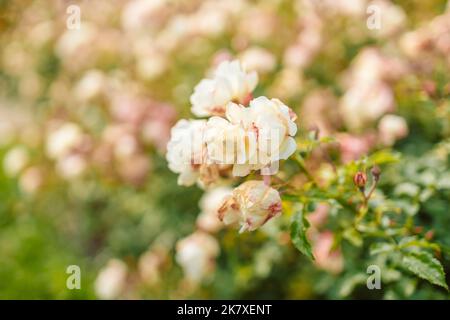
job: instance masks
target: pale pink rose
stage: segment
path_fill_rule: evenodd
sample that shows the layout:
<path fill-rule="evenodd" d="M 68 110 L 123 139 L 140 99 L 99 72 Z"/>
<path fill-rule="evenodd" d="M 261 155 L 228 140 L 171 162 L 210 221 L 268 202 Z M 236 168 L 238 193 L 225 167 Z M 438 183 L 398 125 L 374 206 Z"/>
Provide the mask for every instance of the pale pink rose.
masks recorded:
<path fill-rule="evenodd" d="M 164 266 L 167 262 L 168 256 L 167 251 L 163 248 L 158 247 L 149 250 L 140 256 L 138 263 L 138 268 L 139 274 L 142 279 L 146 284 L 150 285 L 154 285 L 158 283 L 162 280 L 162 270 Z"/>
<path fill-rule="evenodd" d="M 374 143 L 374 138 L 372 135 L 360 136 L 352 135 L 345 133 L 339 133 L 336 137 L 339 144 L 341 154 L 341 158 L 343 163 L 347 163 L 358 159 L 362 156 L 367 154 L 370 150 Z"/>
<path fill-rule="evenodd" d="M 21 175 L 19 181 L 19 185 L 21 189 L 27 193 L 31 194 L 36 193 L 41 186 L 42 186 L 44 177 L 43 176 L 42 170 L 41 170 L 37 167 L 30 167 L 26 169 L 25 169 L 23 173 Z"/>
<path fill-rule="evenodd" d="M 56 164 L 56 169 L 60 176 L 66 179 L 70 179 L 78 177 L 82 175 L 86 170 L 88 165 L 86 159 L 82 155 L 74 153 L 63 157 L 59 159 Z"/>
<path fill-rule="evenodd" d="M 232 103 L 227 104 L 226 119 L 219 117 L 213 117 L 208 120 L 205 132 L 205 141 L 207 146 L 208 158 L 215 163 L 224 164 L 233 164 L 233 176 L 246 176 L 253 170 L 262 170 L 267 174 L 273 174 L 278 169 L 277 165 L 279 160 L 285 160 L 295 152 L 296 148 L 295 136 L 297 129 L 295 113 L 278 99 L 269 99 L 262 96 L 250 101 L 249 107 Z"/>
<path fill-rule="evenodd" d="M 422 53 L 424 49 L 428 46 L 429 40 L 425 32 L 417 31 L 409 31 L 411 32 L 404 33 L 400 39 L 399 43 L 402 50 L 408 57 L 413 58 L 418 58 Z"/>
<path fill-rule="evenodd" d="M 157 147 L 163 153 L 166 149 L 167 144 L 170 138 L 170 131 L 172 126 L 175 121 L 176 117 L 176 112 L 175 108 L 171 105 L 162 103 L 154 103 L 147 113 L 147 117 L 143 124 L 142 129 L 142 137 L 145 142 L 151 143 Z"/>
<path fill-rule="evenodd" d="M 405 34 L 400 40 L 400 47 L 406 55 L 415 60 L 414 62 L 419 65 L 428 69 L 432 69 L 433 58 L 439 56 L 446 57 L 449 65 L 450 65 L 450 58 L 448 58 L 450 54 L 450 22 L 450 12 L 446 11 L 445 13 L 434 18 L 432 21 L 416 30 Z"/>
<path fill-rule="evenodd" d="M 178 184 L 181 185 L 189 186 L 193 184 L 198 180 L 200 173 L 200 167 L 206 163 L 205 155 L 206 151 L 203 137 L 206 126 L 206 120 L 190 120 L 190 121 L 182 119 L 171 129 L 171 138 L 167 146 L 167 152 L 166 157 L 170 170 L 179 174 L 178 180 Z"/>
<path fill-rule="evenodd" d="M 240 20 L 238 26 L 238 34 L 242 35 L 252 40 L 261 41 L 270 39 L 275 33 L 278 22 L 277 17 L 273 11 L 267 10 L 263 8 L 253 7 L 245 12 L 245 18 Z"/>
<path fill-rule="evenodd" d="M 285 99 L 289 99 L 294 96 L 299 95 L 302 91 L 303 85 L 303 81 L 302 74 L 294 67 L 286 67 L 276 74 L 272 85 L 270 86 L 269 91 L 272 96 L 276 96 Z"/>
<path fill-rule="evenodd" d="M 56 129 L 49 132 L 47 136 L 46 145 L 46 151 L 49 158 L 54 159 L 58 159 L 64 157 L 75 150 L 81 147 L 84 141 L 83 133 L 80 127 L 74 123 L 68 122 L 61 125 Z"/>
<path fill-rule="evenodd" d="M 121 18 L 122 26 L 125 30 L 132 31 L 140 31 L 144 30 L 155 25 L 163 19 L 165 15 L 165 9 L 167 9 L 170 1 L 164 0 L 154 0 L 150 1 L 144 0 L 134 0 L 126 3 L 126 4 L 122 10 L 122 16 Z"/>
<path fill-rule="evenodd" d="M 395 104 L 394 95 L 391 88 L 383 82 L 376 82 L 372 83 L 361 83 L 350 87 L 341 99 L 339 105 L 340 113 L 345 123 L 349 129 L 357 131 L 369 126 L 381 116 L 388 112 L 392 112 L 395 108 Z"/>
<path fill-rule="evenodd" d="M 217 52 L 214 55 L 212 59 L 212 64 L 214 68 L 216 68 L 223 62 L 227 61 L 231 61 L 233 60 L 233 56 L 231 52 L 229 50 L 225 49 L 222 49 Z"/>
<path fill-rule="evenodd" d="M 381 15 L 381 28 L 372 30 L 373 34 L 381 38 L 386 38 L 391 37 L 400 32 L 405 26 L 407 20 L 407 16 L 401 7 L 392 3 L 392 2 L 385 0 L 377 0 L 369 2 L 371 3 L 369 4 L 377 7 Z"/>
<path fill-rule="evenodd" d="M 201 282 L 204 279 L 214 271 L 215 265 L 215 258 L 219 255 L 220 249 L 216 239 L 207 233 L 201 231 L 197 231 L 192 234 L 178 241 L 176 245 L 176 260 L 182 267 L 186 278 L 195 283 Z"/>
<path fill-rule="evenodd" d="M 119 174 L 123 180 L 133 185 L 138 186 L 142 185 L 145 181 L 150 170 L 151 166 L 150 159 L 147 155 L 141 154 L 135 154 L 125 159 L 124 159 L 118 163 L 118 170 Z"/>
<path fill-rule="evenodd" d="M 372 48 L 366 48 L 360 52 L 353 62 L 344 79 L 347 90 L 340 100 L 339 107 L 339 111 L 348 129 L 352 131 L 361 131 L 368 126 L 372 126 L 380 117 L 386 113 L 394 111 L 395 107 L 395 99 L 391 84 L 409 71 L 407 65 L 399 59 L 387 56 L 381 53 L 378 49 Z"/>
<path fill-rule="evenodd" d="M 94 287 L 97 295 L 100 299 L 104 299 L 108 300 L 118 298 L 123 291 L 125 287 L 128 269 L 125 263 L 120 260 L 116 259 L 111 259 L 103 269 L 101 269 L 95 281 Z"/>
<path fill-rule="evenodd" d="M 382 143 L 387 146 L 391 146 L 398 140 L 408 135 L 408 126 L 404 118 L 394 115 L 388 114 L 383 117 L 380 121 L 378 127 L 379 134 L 379 138 Z"/>
<path fill-rule="evenodd" d="M 262 181 L 246 181 L 238 187 L 234 189 L 232 195 L 225 199 L 219 211 L 219 218 L 226 224 L 240 223 L 241 227 L 240 232 L 247 231 L 253 231 L 257 229 L 273 218 L 280 214 L 282 210 L 282 205 L 280 196 L 278 191 L 268 186 Z"/>
<path fill-rule="evenodd" d="M 87 71 L 77 83 L 73 91 L 75 97 L 79 100 L 84 102 L 89 101 L 95 98 L 100 96 L 104 91 L 106 87 L 106 76 L 99 70 L 94 69 Z"/>
<path fill-rule="evenodd" d="M 235 101 L 241 103 L 248 103 L 248 98 L 257 85 L 258 79 L 256 72 L 246 72 L 239 61 L 235 60 L 233 61 L 225 61 L 220 64 L 215 71 L 212 79 L 204 79 L 194 88 L 194 92 L 189 99 L 192 105 L 191 111 L 197 116 L 202 117 L 214 115 L 224 116 L 226 107 L 229 102 Z"/>
<path fill-rule="evenodd" d="M 132 124 L 137 124 L 144 119 L 147 109 L 149 103 L 150 103 L 147 99 L 143 99 L 135 96 L 129 95 L 124 95 L 120 94 L 113 97 L 111 104 L 110 110 L 112 115 L 115 120 L 122 122 L 126 122 Z"/>
<path fill-rule="evenodd" d="M 240 55 L 240 59 L 242 62 L 243 66 L 245 66 L 246 70 L 253 71 L 260 73 L 266 73 L 270 72 L 274 70 L 276 66 L 276 58 L 270 51 L 260 47 L 251 47 L 246 50 Z"/>
<path fill-rule="evenodd" d="M 380 81 L 391 81 L 396 80 L 405 75 L 408 70 L 408 68 L 401 59 L 383 54 L 379 49 L 372 47 L 368 47 L 364 49 L 357 55 L 352 63 L 350 73 L 350 84 L 354 85 L 360 83 L 372 83 Z"/>
<path fill-rule="evenodd" d="M 319 137 L 328 136 L 334 132 L 335 128 L 339 127 L 340 120 L 339 119 L 339 115 L 337 111 L 337 104 L 338 102 L 335 96 L 328 90 L 317 90 L 311 92 L 305 99 L 302 106 L 300 117 L 303 123 L 306 128 L 319 128 Z"/>
<path fill-rule="evenodd" d="M 3 168 L 6 175 L 10 177 L 14 177 L 18 175 L 28 164 L 30 159 L 28 151 L 24 146 L 16 146 L 9 150 L 5 155 L 3 161 Z"/>

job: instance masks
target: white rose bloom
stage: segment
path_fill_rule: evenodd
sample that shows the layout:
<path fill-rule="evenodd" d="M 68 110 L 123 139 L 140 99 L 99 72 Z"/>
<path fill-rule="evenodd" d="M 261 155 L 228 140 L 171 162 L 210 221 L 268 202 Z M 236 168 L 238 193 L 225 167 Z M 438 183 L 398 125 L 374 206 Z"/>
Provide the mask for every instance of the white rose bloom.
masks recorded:
<path fill-rule="evenodd" d="M 166 56 L 163 52 L 159 52 L 156 50 L 149 50 L 148 52 L 142 53 L 137 56 L 136 69 L 138 75 L 144 80 L 152 80 L 162 75 L 167 69 L 169 64 Z"/>
<path fill-rule="evenodd" d="M 359 130 L 370 124 L 384 114 L 395 109 L 395 101 L 393 93 L 389 85 L 382 82 L 373 82 L 369 83 L 359 83 L 349 88 L 341 98 L 339 106 L 339 110 L 347 126 L 352 130 Z"/>
<path fill-rule="evenodd" d="M 140 256 L 138 263 L 138 271 L 141 278 L 146 284 L 150 285 L 154 285 L 158 283 L 163 280 L 162 274 L 162 270 L 168 258 L 167 252 L 164 247 L 156 247 L 149 250 Z"/>
<path fill-rule="evenodd" d="M 197 218 L 197 226 L 201 229 L 213 233 L 219 231 L 224 224 L 219 220 L 218 216 L 218 212 L 222 204 L 224 199 L 232 193 L 232 189 L 227 187 L 218 187 L 210 190 L 201 197 L 199 205 L 201 209 L 201 213 Z"/>
<path fill-rule="evenodd" d="M 180 174 L 178 178 L 178 184 L 181 185 L 190 186 L 196 182 L 199 175 L 200 166 L 204 163 L 205 159 L 204 155 L 205 151 L 203 139 L 203 134 L 206 124 L 206 120 L 187 120 L 181 119 L 171 130 L 171 138 L 167 146 L 167 153 L 166 157 L 170 170 Z"/>
<path fill-rule="evenodd" d="M 4 158 L 3 165 L 5 173 L 9 176 L 13 177 L 20 173 L 28 163 L 29 157 L 27 150 L 22 146 L 17 146 L 8 151 Z"/>
<path fill-rule="evenodd" d="M 242 162 L 246 160 L 245 139 L 244 141 L 246 133 L 244 128 L 238 123 L 233 123 L 221 117 L 214 116 L 208 120 L 205 132 L 205 142 L 207 146 L 208 159 L 213 162 L 223 164 L 233 164 Z"/>
<path fill-rule="evenodd" d="M 246 69 L 250 71 L 254 71 L 264 73 L 270 72 L 274 70 L 276 66 L 276 57 L 269 51 L 265 49 L 258 47 L 253 47 L 244 51 L 241 56 L 242 65 L 246 67 Z"/>
<path fill-rule="evenodd" d="M 83 139 L 83 135 L 81 130 L 79 126 L 73 123 L 66 123 L 59 128 L 48 135 L 46 143 L 46 151 L 48 156 L 53 159 L 57 159 L 62 157 L 68 154 L 72 149 L 81 144 Z"/>
<path fill-rule="evenodd" d="M 259 170 L 268 168 L 275 164 L 282 159 L 286 159 L 296 151 L 296 143 L 293 137 L 296 133 L 297 127 L 294 121 L 296 117 L 294 113 L 278 99 L 269 100 L 265 97 L 258 97 L 250 102 L 250 106 L 246 107 L 232 103 L 228 104 L 226 111 L 226 119 L 215 117 L 209 118 L 205 137 L 209 158 L 217 163 L 226 164 L 233 164 L 233 176 L 247 176 L 251 170 Z M 274 173 L 272 167 L 269 175 Z"/>
<path fill-rule="evenodd" d="M 122 15 L 121 20 L 123 28 L 127 30 L 137 31 L 149 26 L 154 19 L 157 18 L 157 14 L 168 4 L 168 1 L 162 0 L 154 0 L 150 1 L 144 0 L 135 0 L 127 3 L 124 7 L 122 11 Z"/>
<path fill-rule="evenodd" d="M 373 30 L 375 35 L 384 38 L 388 37 L 393 35 L 399 31 L 404 27 L 407 20 L 406 14 L 401 7 L 394 4 L 389 1 L 382 0 L 371 1 L 370 5 L 377 7 L 379 11 L 383 16 L 381 28 Z"/>
<path fill-rule="evenodd" d="M 380 139 L 383 144 L 387 146 L 392 146 L 395 142 L 395 141 L 404 137 L 408 134 L 408 126 L 404 118 L 392 114 L 384 115 L 380 121 L 378 126 L 379 134 Z"/>
<path fill-rule="evenodd" d="M 82 23 L 79 29 L 74 32 L 68 29 L 61 35 L 57 42 L 55 47 L 56 53 L 60 58 L 65 59 L 69 59 L 74 57 L 82 50 L 93 45 L 97 39 L 98 33 L 97 27 L 93 24 L 89 23 Z"/>
<path fill-rule="evenodd" d="M 196 232 L 177 242 L 176 247 L 176 260 L 182 267 L 186 277 L 193 282 L 199 282 L 213 270 L 215 264 L 214 259 L 218 256 L 220 249 L 216 239 L 208 234 L 197 230 Z"/>
<path fill-rule="evenodd" d="M 79 176 L 85 171 L 87 167 L 87 163 L 84 157 L 80 155 L 76 154 L 72 154 L 62 158 L 57 161 L 56 168 L 57 172 L 65 179 L 70 179 L 75 178 Z"/>
<path fill-rule="evenodd" d="M 74 89 L 74 94 L 76 98 L 82 101 L 88 101 L 100 95 L 105 86 L 106 82 L 106 78 L 104 74 L 100 71 L 95 69 L 86 72 L 76 85 Z"/>
<path fill-rule="evenodd" d="M 219 211 L 219 218 L 226 224 L 240 223 L 241 227 L 240 232 L 247 231 L 251 231 L 255 230 L 263 225 L 272 218 L 281 213 L 282 207 L 281 199 L 278 191 L 268 186 L 262 181 L 256 181 L 252 180 L 242 184 L 233 190 L 233 194 L 225 199 Z"/>
<path fill-rule="evenodd" d="M 117 138 L 114 148 L 114 154 L 117 159 L 128 159 L 138 151 L 138 143 L 136 139 L 132 134 L 126 133 Z"/>
<path fill-rule="evenodd" d="M 118 297 L 121 293 L 125 285 L 127 274 L 127 267 L 125 263 L 117 259 L 111 259 L 107 264 L 100 272 L 97 277 L 95 281 L 95 291 L 98 297 L 102 299 L 114 299 Z"/>
<path fill-rule="evenodd" d="M 190 100 L 192 104 L 192 112 L 197 116 L 201 117 L 215 115 L 223 116 L 226 106 L 229 102 L 233 101 L 245 104 L 256 86 L 258 81 L 258 77 L 256 72 L 247 73 L 242 67 L 239 61 L 225 61 L 220 64 L 215 71 L 212 79 L 204 79 L 195 87 L 194 92 L 191 96 Z"/>

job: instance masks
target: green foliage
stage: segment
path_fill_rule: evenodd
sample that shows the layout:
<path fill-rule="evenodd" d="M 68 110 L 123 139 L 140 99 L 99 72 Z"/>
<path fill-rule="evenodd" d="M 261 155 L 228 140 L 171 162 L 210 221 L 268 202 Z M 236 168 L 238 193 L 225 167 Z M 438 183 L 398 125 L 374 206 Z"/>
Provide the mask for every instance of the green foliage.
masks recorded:
<path fill-rule="evenodd" d="M 304 214 L 304 210 L 302 206 L 298 207 L 293 216 L 293 220 L 291 224 L 290 231 L 291 238 L 294 245 L 297 249 L 307 257 L 312 260 L 314 260 L 314 255 L 313 257 L 311 246 L 307 238 L 306 233 L 307 230 L 310 225 L 306 218 Z"/>
<path fill-rule="evenodd" d="M 432 254 L 424 251 L 419 252 L 408 252 L 404 254 L 402 261 L 402 265 L 415 274 L 420 277 L 432 283 L 443 287 L 448 290 L 448 287 L 445 281 L 445 274 L 443 268 L 441 264 L 438 260 L 434 258 Z"/>

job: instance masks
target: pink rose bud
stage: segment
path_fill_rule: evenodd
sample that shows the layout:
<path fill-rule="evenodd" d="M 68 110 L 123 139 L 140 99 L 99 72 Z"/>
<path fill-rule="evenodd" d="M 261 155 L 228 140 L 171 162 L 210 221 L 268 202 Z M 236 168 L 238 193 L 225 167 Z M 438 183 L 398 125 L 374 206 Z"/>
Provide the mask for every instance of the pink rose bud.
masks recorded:
<path fill-rule="evenodd" d="M 367 177 L 365 173 L 361 172 L 358 172 L 354 175 L 353 180 L 354 184 L 360 189 L 364 189 L 367 179 Z"/>
<path fill-rule="evenodd" d="M 373 168 L 372 166 L 371 173 L 375 181 L 378 181 L 380 177 L 381 173 L 381 170 L 376 164 Z"/>

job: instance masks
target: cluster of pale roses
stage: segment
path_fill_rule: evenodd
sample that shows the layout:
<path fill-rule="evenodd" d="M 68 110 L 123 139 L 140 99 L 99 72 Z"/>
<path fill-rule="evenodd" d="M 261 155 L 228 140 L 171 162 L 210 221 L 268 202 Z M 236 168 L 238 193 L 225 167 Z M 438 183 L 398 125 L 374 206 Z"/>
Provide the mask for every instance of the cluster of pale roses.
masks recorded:
<path fill-rule="evenodd" d="M 240 231 L 253 231 L 281 212 L 282 206 L 279 192 L 262 180 L 249 180 L 234 189 L 226 187 L 216 187 L 224 178 L 248 176 L 252 171 L 259 171 L 263 177 L 274 174 L 278 167 L 278 161 L 286 159 L 296 151 L 295 135 L 297 130 L 295 122 L 296 116 L 293 111 L 277 99 L 269 99 L 263 96 L 254 98 L 252 93 L 259 81 L 256 72 L 247 73 L 239 61 L 223 61 L 213 73 L 213 77 L 201 81 L 195 88 L 191 97 L 192 111 L 197 117 L 208 117 L 208 119 L 180 120 L 172 129 L 166 156 L 171 170 L 179 174 L 178 181 L 180 185 L 190 186 L 197 182 L 199 186 L 208 190 L 201 204 L 203 210 L 197 221 L 198 230 L 191 235 L 179 241 L 177 245 L 177 260 L 182 266 L 189 279 L 198 280 L 211 268 L 211 261 L 220 253 L 215 238 L 210 235 L 221 228 L 221 221 L 226 225 L 240 225 Z"/>
<path fill-rule="evenodd" d="M 252 99 L 252 92 L 257 84 L 258 78 L 255 72 L 247 73 L 238 61 L 224 61 L 216 69 L 211 79 L 204 79 L 195 88 L 191 98 L 192 112 L 199 117 L 209 117 L 208 119 L 194 120 L 181 120 L 173 127 L 167 150 L 167 159 L 171 170 L 179 174 L 178 184 L 188 186 L 196 182 L 203 187 L 209 187 L 217 182 L 223 177 L 237 176 L 242 177 L 259 170 L 263 176 L 273 174 L 279 160 L 286 159 L 296 151 L 296 143 L 293 137 L 298 129 L 295 123 L 296 115 L 278 99 L 269 99 L 263 96 Z M 261 181 L 248 181 L 233 191 L 233 197 L 224 203 L 220 211 L 220 217 L 226 223 L 240 222 L 243 230 L 253 230 L 281 211 L 281 206 L 279 194 Z"/>

